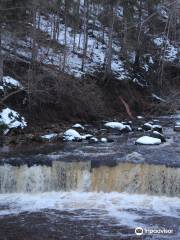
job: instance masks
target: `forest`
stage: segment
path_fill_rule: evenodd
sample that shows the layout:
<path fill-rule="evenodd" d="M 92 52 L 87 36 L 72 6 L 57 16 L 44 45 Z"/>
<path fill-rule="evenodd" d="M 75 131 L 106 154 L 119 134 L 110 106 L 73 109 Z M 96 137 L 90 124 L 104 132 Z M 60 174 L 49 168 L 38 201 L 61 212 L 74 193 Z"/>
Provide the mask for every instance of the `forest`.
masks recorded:
<path fill-rule="evenodd" d="M 5 87 L 1 94 L 1 107 L 7 105 L 24 114 L 30 123 L 39 121 L 50 122 L 58 120 L 70 121 L 74 119 L 85 120 L 94 120 L 121 115 L 128 116 L 125 104 L 134 115 L 141 112 L 162 114 L 173 112 L 179 103 L 173 100 L 179 98 L 177 88 L 179 84 L 179 70 L 180 64 L 179 59 L 180 19 L 180 1 L 173 1 L 151 0 L 147 1 L 139 0 L 96 1 L 92 0 L 76 0 L 72 1 L 64 0 L 54 0 L 44 1 L 40 0 L 26 1 L 1 0 L 0 7 L 0 78 L 1 88 Z M 7 85 L 3 79 L 7 75 L 19 81 L 23 88 Z"/>

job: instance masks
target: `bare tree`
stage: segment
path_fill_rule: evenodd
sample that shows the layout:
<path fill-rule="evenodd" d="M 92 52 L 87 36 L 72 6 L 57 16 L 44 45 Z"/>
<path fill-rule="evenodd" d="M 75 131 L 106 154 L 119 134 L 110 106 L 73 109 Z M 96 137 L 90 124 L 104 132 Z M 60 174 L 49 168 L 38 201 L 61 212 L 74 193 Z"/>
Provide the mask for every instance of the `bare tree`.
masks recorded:
<path fill-rule="evenodd" d="M 3 78 L 3 59 L 2 44 L 2 23 L 0 19 L 0 86 L 2 84 Z"/>
<path fill-rule="evenodd" d="M 113 51 L 112 47 L 113 41 L 114 23 L 115 19 L 114 8 L 113 4 L 110 4 L 110 18 L 111 20 L 109 28 L 108 37 L 108 44 L 106 56 L 106 64 L 105 62 L 106 70 L 106 76 L 110 76 L 112 72 L 112 49 Z"/>
<path fill-rule="evenodd" d="M 83 48 L 83 52 L 82 63 L 81 70 L 84 71 L 85 59 L 86 61 L 87 54 L 88 38 L 88 30 L 89 14 L 89 0 L 85 0 L 84 3 L 84 35 Z"/>

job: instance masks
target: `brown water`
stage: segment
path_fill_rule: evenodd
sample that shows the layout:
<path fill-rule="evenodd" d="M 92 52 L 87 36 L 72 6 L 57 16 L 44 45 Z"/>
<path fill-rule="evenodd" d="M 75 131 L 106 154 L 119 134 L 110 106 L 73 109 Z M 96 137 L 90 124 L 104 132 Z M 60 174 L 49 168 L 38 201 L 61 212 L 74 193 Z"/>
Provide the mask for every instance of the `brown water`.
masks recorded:
<path fill-rule="evenodd" d="M 180 239 L 180 156 L 180 134 L 173 131 L 172 127 L 176 118 L 164 118 L 159 121 L 164 127 L 167 143 L 157 146 L 135 146 L 134 141 L 143 133 L 136 132 L 123 135 L 108 133 L 109 137 L 113 138 L 115 142 L 106 144 L 72 143 L 49 145 L 39 148 L 30 146 L 23 150 L 19 149 L 6 148 L 1 152 L 0 173 L 0 239 L 14 240 L 22 240 L 77 239 L 112 240 L 127 239 L 170 239 L 175 240 Z M 138 226 L 147 229 L 160 229 L 164 228 L 173 230 L 172 234 L 157 235 L 159 234 L 149 235 L 145 234 L 141 237 L 135 236 L 134 229 Z"/>

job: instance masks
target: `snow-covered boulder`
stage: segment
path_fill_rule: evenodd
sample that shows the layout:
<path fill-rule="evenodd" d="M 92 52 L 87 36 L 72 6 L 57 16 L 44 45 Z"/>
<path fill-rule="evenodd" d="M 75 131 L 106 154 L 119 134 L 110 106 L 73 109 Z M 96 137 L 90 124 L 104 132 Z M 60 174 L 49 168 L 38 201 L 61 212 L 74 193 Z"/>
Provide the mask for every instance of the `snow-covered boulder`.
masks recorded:
<path fill-rule="evenodd" d="M 4 76 L 2 81 L 2 85 L 0 86 L 0 90 L 5 91 L 3 90 L 17 88 L 23 89 L 23 88 L 20 82 L 17 80 L 9 76 Z"/>
<path fill-rule="evenodd" d="M 146 123 L 142 126 L 143 130 L 148 131 L 149 131 L 153 129 L 153 125 L 149 123 Z"/>
<path fill-rule="evenodd" d="M 137 139 L 135 143 L 137 144 L 144 145 L 157 145 L 161 144 L 161 140 L 157 138 L 146 136 L 142 136 L 144 137 L 139 137 L 141 138 Z"/>
<path fill-rule="evenodd" d="M 72 128 L 75 128 L 84 130 L 85 129 L 81 124 L 77 123 L 73 125 Z"/>
<path fill-rule="evenodd" d="M 139 115 L 138 117 L 137 115 L 137 119 L 142 120 L 140 119 L 144 119 L 144 117 Z"/>
<path fill-rule="evenodd" d="M 119 130 L 123 130 L 125 128 L 124 124 L 123 124 L 119 122 L 108 122 L 104 124 L 104 126 L 110 128 Z"/>
<path fill-rule="evenodd" d="M 152 131 L 154 132 L 151 132 L 150 136 L 155 138 L 159 138 L 160 139 L 162 143 L 166 142 L 165 136 L 157 131 Z"/>
<path fill-rule="evenodd" d="M 100 141 L 95 137 L 93 137 L 89 139 L 89 143 L 98 143 Z"/>
<path fill-rule="evenodd" d="M 59 135 L 56 133 L 52 133 L 50 134 L 49 134 L 41 136 L 42 139 L 47 141 L 51 141 L 57 137 Z"/>
<path fill-rule="evenodd" d="M 160 125 L 153 125 L 153 130 L 158 132 L 161 133 L 162 133 L 162 126 Z"/>
<path fill-rule="evenodd" d="M 84 134 L 86 135 L 81 135 L 83 141 L 84 140 L 88 140 L 94 136 L 90 134 Z"/>
<path fill-rule="evenodd" d="M 7 129 L 16 129 L 18 128 L 23 129 L 27 126 L 27 122 L 25 121 L 24 116 L 23 118 L 20 114 L 13 110 L 9 108 L 7 108 L 3 109 L 0 113 L 0 119 L 1 125 L 3 124 L 5 125 Z"/>
<path fill-rule="evenodd" d="M 70 129 L 65 132 L 64 133 L 63 139 L 66 141 L 81 141 L 82 140 L 82 136 L 75 130 L 74 129 Z"/>
<path fill-rule="evenodd" d="M 104 124 L 105 127 L 118 130 L 121 131 L 127 131 L 125 130 L 129 131 L 132 131 L 131 127 L 128 125 L 124 125 L 123 123 L 117 122 L 108 122 Z"/>
<path fill-rule="evenodd" d="M 180 125 L 176 125 L 175 127 L 174 125 L 174 131 L 179 132 L 180 132 Z"/>
<path fill-rule="evenodd" d="M 103 143 L 107 143 L 108 141 L 108 139 L 106 138 L 101 138 L 100 142 L 101 141 Z"/>
<path fill-rule="evenodd" d="M 142 128 L 143 128 L 143 130 L 147 131 L 151 131 L 152 130 L 157 131 L 161 133 L 162 133 L 162 126 L 160 125 L 153 125 L 153 123 L 149 122 L 147 123 L 145 123 Z"/>

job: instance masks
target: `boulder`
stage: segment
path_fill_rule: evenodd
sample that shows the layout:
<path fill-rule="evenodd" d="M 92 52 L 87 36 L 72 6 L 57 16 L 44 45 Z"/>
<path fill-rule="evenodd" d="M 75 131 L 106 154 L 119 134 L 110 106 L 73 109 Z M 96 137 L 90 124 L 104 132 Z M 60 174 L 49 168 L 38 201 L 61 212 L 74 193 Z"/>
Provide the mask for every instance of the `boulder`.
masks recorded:
<path fill-rule="evenodd" d="M 89 139 L 89 143 L 98 143 L 99 141 L 97 138 L 93 137 Z"/>
<path fill-rule="evenodd" d="M 144 136 L 136 140 L 135 144 L 146 145 L 157 145 L 161 144 L 161 140 L 158 138 L 151 137 L 147 136 Z"/>
<path fill-rule="evenodd" d="M 153 125 L 153 130 L 158 132 L 161 133 L 162 133 L 162 126 L 160 125 Z"/>
<path fill-rule="evenodd" d="M 58 136 L 58 134 L 56 133 L 52 133 L 48 134 L 41 136 L 42 139 L 46 141 L 51 141 L 55 140 Z"/>
<path fill-rule="evenodd" d="M 74 128 L 84 130 L 85 129 L 81 124 L 77 123 L 73 125 L 72 128 Z"/>
<path fill-rule="evenodd" d="M 180 132 L 180 125 L 176 125 L 175 127 L 174 125 L 174 131 L 179 132 Z"/>
<path fill-rule="evenodd" d="M 149 123 L 145 123 L 142 127 L 143 130 L 145 131 L 149 131 L 153 129 L 153 125 Z"/>
<path fill-rule="evenodd" d="M 4 108 L 0 113 L 0 120 L 1 130 L 3 125 L 3 128 L 6 128 L 5 132 L 4 132 L 5 134 L 9 132 L 9 130 L 16 129 L 23 129 L 28 126 L 24 118 L 17 112 L 9 108 Z"/>
<path fill-rule="evenodd" d="M 154 132 L 151 132 L 150 136 L 156 138 L 160 139 L 162 143 L 166 142 L 165 136 L 157 131 L 152 131 Z"/>
<path fill-rule="evenodd" d="M 149 123 L 145 123 L 142 127 L 144 131 L 151 131 L 152 130 L 157 131 L 161 133 L 162 133 L 162 126 L 160 125 L 153 125 L 153 123 L 151 122 L 147 122 Z"/>
<path fill-rule="evenodd" d="M 77 131 L 73 129 L 71 129 L 67 130 L 65 133 L 64 131 L 63 140 L 66 141 L 82 141 L 82 137 Z"/>
<path fill-rule="evenodd" d="M 123 124 L 124 123 L 116 122 L 108 122 L 107 124 L 106 122 L 104 126 L 108 128 L 117 130 L 123 132 L 128 132 L 132 131 L 132 130 L 131 126 Z"/>

